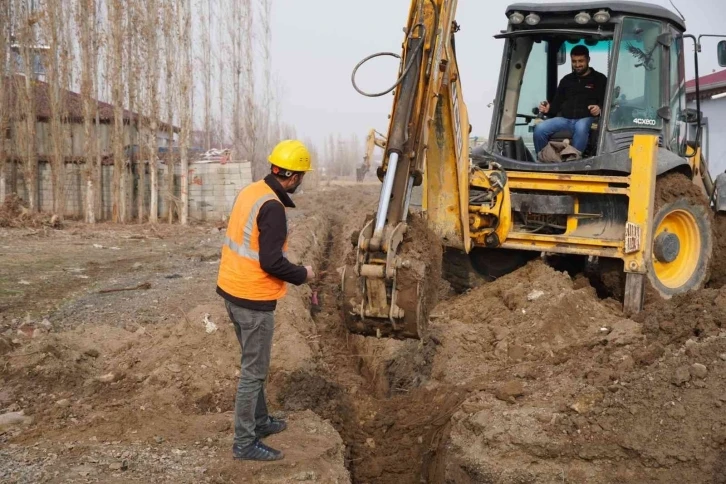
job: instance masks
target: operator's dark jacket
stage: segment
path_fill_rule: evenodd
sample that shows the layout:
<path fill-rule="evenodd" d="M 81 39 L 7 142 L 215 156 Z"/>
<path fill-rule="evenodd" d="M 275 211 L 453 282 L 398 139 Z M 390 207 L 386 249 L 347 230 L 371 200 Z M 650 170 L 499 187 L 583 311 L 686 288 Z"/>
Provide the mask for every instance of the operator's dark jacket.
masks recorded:
<path fill-rule="evenodd" d="M 272 200 L 265 202 L 259 210 L 257 218 L 257 223 L 259 231 L 259 259 L 262 270 L 274 277 L 286 282 L 296 285 L 302 285 L 307 279 L 307 270 L 303 267 L 293 264 L 283 256 L 283 246 L 287 237 L 287 227 L 285 207 L 294 208 L 295 206 L 288 194 L 273 175 L 268 175 L 265 179 L 266 184 L 271 188 L 282 203 Z M 235 297 L 227 293 L 218 286 L 216 292 L 225 299 L 236 305 L 247 309 L 261 311 L 273 311 L 276 307 L 276 301 L 254 301 Z"/>
<path fill-rule="evenodd" d="M 563 77 L 558 87 L 555 97 L 550 106 L 549 114 L 551 117 L 558 116 L 570 119 L 580 119 L 592 116 L 587 107 L 591 105 L 596 105 L 603 109 L 607 80 L 605 75 L 590 68 L 590 72 L 586 75 L 581 77 L 573 72 Z"/>

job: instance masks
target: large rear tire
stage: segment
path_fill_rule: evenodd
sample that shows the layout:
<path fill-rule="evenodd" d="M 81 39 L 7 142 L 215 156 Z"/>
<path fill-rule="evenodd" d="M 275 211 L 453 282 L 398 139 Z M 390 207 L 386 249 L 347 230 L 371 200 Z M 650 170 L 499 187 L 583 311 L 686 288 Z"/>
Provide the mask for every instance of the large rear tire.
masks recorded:
<path fill-rule="evenodd" d="M 673 296 L 702 288 L 708 280 L 713 247 L 712 214 L 705 196 L 696 185 L 683 174 L 673 173 L 659 179 L 656 188 L 655 213 L 653 221 L 653 236 L 652 257 L 646 262 L 648 279 L 652 288 L 662 297 L 667 299 Z"/>

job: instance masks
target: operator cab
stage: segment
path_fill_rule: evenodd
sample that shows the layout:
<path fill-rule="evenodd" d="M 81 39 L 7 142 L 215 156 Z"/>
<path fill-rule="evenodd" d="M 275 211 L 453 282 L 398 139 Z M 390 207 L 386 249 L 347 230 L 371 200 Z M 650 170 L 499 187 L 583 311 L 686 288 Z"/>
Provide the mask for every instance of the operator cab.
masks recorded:
<path fill-rule="evenodd" d="M 683 158 L 686 128 L 686 98 L 682 35 L 685 29 L 682 19 L 669 10 L 655 5 L 633 2 L 587 2 L 578 4 L 514 4 L 507 9 L 508 29 L 495 37 L 505 40 L 503 60 L 488 146 L 471 151 L 473 155 L 493 157 L 507 169 L 537 171 L 604 171 L 629 172 L 628 150 L 635 134 L 659 134 L 659 145 L 672 157 Z M 576 45 L 585 45 L 589 51 L 591 68 L 607 76 L 607 85 L 600 113 L 591 127 L 589 138 L 580 160 L 549 164 L 537 162 L 533 136 L 535 125 L 543 120 L 537 107 L 542 100 L 553 101 L 558 85 L 564 76 L 572 72 L 570 53 Z M 549 140 L 572 139 L 572 132 L 557 132 Z"/>

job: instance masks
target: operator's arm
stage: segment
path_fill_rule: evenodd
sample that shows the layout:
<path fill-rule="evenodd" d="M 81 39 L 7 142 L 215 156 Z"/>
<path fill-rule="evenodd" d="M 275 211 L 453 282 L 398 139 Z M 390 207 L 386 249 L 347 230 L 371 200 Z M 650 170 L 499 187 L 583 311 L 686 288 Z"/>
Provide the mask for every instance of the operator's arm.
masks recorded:
<path fill-rule="evenodd" d="M 304 267 L 293 264 L 283 256 L 283 246 L 287 236 L 287 230 L 285 210 L 282 204 L 277 201 L 271 200 L 261 206 L 258 214 L 257 221 L 259 232 L 259 256 L 261 268 L 269 274 L 283 281 L 296 285 L 301 285 L 306 281 L 307 271 Z"/>

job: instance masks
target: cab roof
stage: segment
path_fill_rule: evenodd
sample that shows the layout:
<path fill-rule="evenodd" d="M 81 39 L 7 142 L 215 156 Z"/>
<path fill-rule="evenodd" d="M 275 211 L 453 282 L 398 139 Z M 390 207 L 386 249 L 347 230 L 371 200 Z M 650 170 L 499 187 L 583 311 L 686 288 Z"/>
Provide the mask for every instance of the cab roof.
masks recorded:
<path fill-rule="evenodd" d="M 663 19 L 685 31 L 686 27 L 682 18 L 670 10 L 661 6 L 643 2 L 619 1 L 612 2 L 600 1 L 592 2 L 564 3 L 518 3 L 510 5 L 506 10 L 507 18 L 512 13 L 516 11 L 526 14 L 532 12 L 539 14 L 564 14 L 571 13 L 574 15 L 583 11 L 594 11 L 605 9 L 609 11 L 612 16 L 620 14 L 632 15 L 650 18 Z"/>

